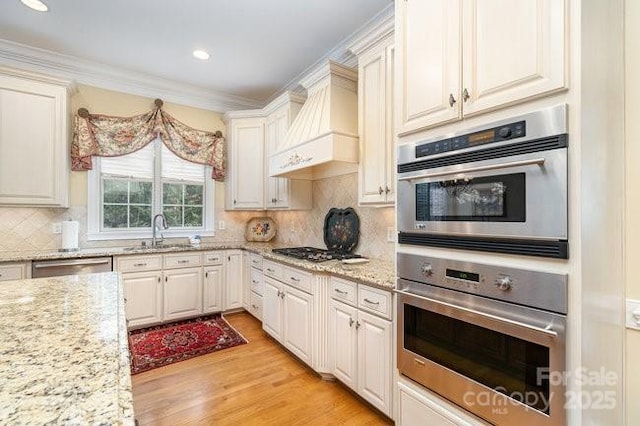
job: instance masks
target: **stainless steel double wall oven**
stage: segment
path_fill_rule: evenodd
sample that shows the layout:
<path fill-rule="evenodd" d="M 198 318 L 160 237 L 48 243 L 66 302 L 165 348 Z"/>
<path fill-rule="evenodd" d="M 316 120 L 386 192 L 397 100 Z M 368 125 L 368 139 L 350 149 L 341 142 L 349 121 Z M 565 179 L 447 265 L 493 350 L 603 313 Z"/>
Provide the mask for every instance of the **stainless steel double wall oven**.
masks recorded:
<path fill-rule="evenodd" d="M 565 104 L 439 138 L 400 146 L 398 152 L 398 227 L 400 243 L 561 258 L 568 258 L 567 211 L 567 114 Z"/>

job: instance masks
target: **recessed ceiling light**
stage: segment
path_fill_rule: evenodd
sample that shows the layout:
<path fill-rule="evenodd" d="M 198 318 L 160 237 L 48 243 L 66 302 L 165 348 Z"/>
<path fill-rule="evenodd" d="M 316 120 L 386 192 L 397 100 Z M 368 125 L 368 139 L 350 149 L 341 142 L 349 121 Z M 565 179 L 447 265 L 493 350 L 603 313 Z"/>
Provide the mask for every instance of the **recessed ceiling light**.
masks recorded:
<path fill-rule="evenodd" d="M 48 8 L 46 4 L 39 0 L 21 0 L 22 3 L 28 7 L 32 9 L 40 12 L 44 12 L 48 11 Z"/>
<path fill-rule="evenodd" d="M 205 60 L 209 59 L 210 58 L 210 54 L 207 52 L 203 50 L 198 49 L 193 51 L 193 56 L 198 59 Z"/>

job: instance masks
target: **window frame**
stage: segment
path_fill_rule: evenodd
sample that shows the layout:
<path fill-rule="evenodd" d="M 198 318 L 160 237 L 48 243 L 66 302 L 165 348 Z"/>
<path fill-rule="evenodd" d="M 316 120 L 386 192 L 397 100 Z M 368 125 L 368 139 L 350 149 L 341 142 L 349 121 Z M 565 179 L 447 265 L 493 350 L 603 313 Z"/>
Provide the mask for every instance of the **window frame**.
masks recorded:
<path fill-rule="evenodd" d="M 92 241 L 126 239 L 152 239 L 152 229 L 131 228 L 127 229 L 120 228 L 108 229 L 102 229 L 102 218 L 103 212 L 102 205 L 103 195 L 101 165 L 101 157 L 93 157 L 93 169 L 88 171 L 87 198 L 87 240 Z M 187 237 L 195 235 L 208 236 L 215 236 L 214 204 L 215 200 L 215 183 L 211 176 L 212 170 L 210 166 L 204 166 L 204 215 L 202 228 L 186 228 L 174 229 L 170 228 L 161 232 L 165 238 L 180 237 Z M 162 187 L 163 179 L 161 175 L 161 154 L 162 142 L 159 138 L 151 142 L 154 146 L 154 167 L 152 213 L 152 217 L 162 210 Z M 182 181 L 183 184 L 190 181 Z"/>

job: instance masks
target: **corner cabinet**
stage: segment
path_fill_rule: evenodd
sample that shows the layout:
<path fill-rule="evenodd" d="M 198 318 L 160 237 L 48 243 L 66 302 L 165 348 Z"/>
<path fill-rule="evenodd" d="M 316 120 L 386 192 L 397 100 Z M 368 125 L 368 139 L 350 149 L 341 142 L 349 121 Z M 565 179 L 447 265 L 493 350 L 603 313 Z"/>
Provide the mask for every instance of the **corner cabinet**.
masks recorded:
<path fill-rule="evenodd" d="M 502 3 L 498 9 L 491 0 L 406 0 L 396 2 L 396 41 L 397 51 L 396 82 L 397 100 L 396 104 L 397 134 L 404 135 L 469 116 L 519 103 L 565 89 L 567 85 L 567 73 L 566 5 L 564 0 L 522 0 Z"/>
<path fill-rule="evenodd" d="M 225 114 L 228 131 L 228 175 L 226 184 L 225 209 L 230 210 L 261 210 L 265 209 L 264 198 L 264 179 L 265 173 L 264 162 L 265 118 L 250 111 L 240 111 Z"/>
<path fill-rule="evenodd" d="M 0 67 L 0 205 L 15 205 L 57 207 L 68 207 L 69 155 L 69 105 L 68 94 L 70 83 L 33 74 Z"/>
<path fill-rule="evenodd" d="M 358 194 L 360 204 L 393 204 L 395 200 L 395 172 L 394 71 L 395 49 L 393 45 L 393 35 L 389 35 L 362 53 L 358 52 L 358 101 L 360 152 Z"/>

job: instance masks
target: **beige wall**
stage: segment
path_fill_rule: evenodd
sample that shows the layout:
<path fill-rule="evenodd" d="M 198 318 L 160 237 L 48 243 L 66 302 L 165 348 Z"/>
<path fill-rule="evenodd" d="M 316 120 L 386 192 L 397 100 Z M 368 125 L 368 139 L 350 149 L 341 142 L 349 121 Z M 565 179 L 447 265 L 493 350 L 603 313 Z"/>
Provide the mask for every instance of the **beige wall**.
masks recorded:
<path fill-rule="evenodd" d="M 640 182 L 640 168 L 637 163 L 640 158 L 640 82 L 638 78 L 640 74 L 640 2 L 636 0 L 626 0 L 625 5 L 625 87 L 626 91 L 625 106 L 625 131 L 626 135 L 625 154 L 626 161 L 625 214 L 625 269 L 626 297 L 633 299 L 640 299 L 640 282 L 636 270 L 637 266 L 640 262 L 640 194 L 636 185 Z M 626 425 L 640 425 L 640 364 L 636 360 L 640 350 L 640 331 L 626 329 L 626 360 L 625 364 L 626 390 Z"/>

